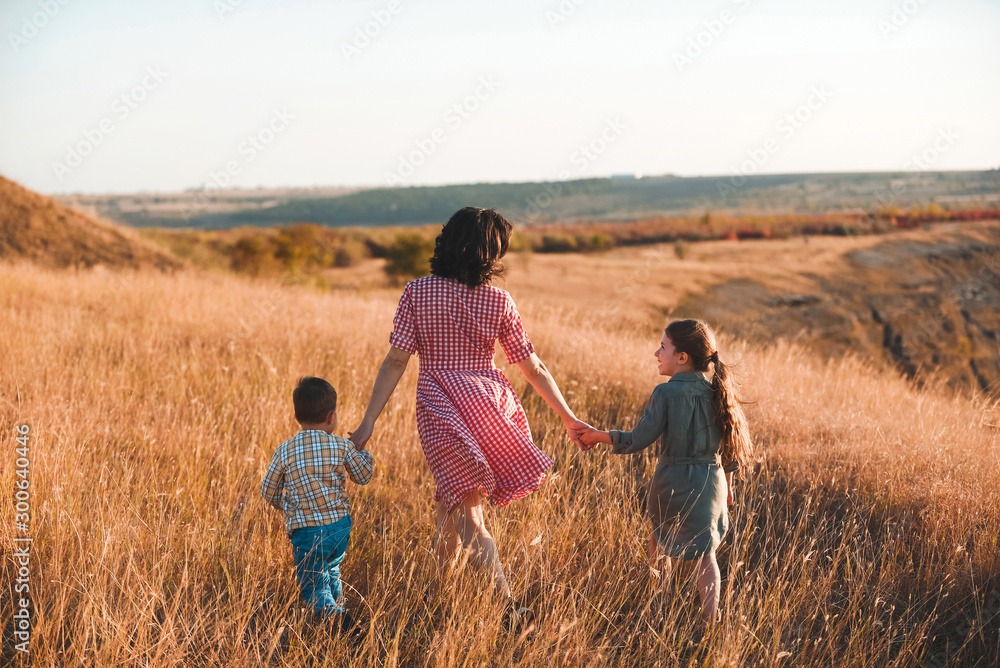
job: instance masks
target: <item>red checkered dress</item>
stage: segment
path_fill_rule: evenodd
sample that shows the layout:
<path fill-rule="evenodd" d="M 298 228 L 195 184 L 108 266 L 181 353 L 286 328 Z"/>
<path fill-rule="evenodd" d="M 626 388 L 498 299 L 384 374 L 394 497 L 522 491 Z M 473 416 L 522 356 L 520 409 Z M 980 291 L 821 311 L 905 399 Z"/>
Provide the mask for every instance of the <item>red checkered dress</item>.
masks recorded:
<path fill-rule="evenodd" d="M 395 314 L 390 344 L 411 354 L 418 353 L 420 357 L 416 412 L 420 442 L 436 483 L 435 500 L 454 508 L 471 490 L 481 489 L 494 505 L 505 505 L 536 490 L 554 462 L 534 445 L 523 408 L 503 372 L 494 365 L 494 343 L 499 340 L 510 365 L 529 357 L 534 349 L 527 336 L 512 298 L 503 290 L 486 284 L 472 289 L 458 281 L 433 275 L 407 283 Z"/>

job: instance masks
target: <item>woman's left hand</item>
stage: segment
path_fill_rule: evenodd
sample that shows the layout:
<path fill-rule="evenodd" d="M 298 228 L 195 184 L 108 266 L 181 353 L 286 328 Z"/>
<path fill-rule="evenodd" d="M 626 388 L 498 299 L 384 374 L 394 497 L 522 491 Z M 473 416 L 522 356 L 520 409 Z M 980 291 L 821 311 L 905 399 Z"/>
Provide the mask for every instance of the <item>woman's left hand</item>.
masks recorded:
<path fill-rule="evenodd" d="M 575 419 L 570 420 L 564 420 L 564 425 L 566 426 L 570 439 L 582 450 L 590 449 L 581 441 L 581 434 L 587 431 L 593 429 L 588 423 Z"/>

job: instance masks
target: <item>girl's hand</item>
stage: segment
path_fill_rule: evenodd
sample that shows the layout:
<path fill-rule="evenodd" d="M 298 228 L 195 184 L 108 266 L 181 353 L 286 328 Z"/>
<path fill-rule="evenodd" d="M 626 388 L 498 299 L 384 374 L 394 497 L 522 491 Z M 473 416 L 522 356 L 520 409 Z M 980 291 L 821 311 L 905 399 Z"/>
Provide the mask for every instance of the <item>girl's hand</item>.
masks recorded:
<path fill-rule="evenodd" d="M 582 421 L 575 419 L 564 419 L 564 424 L 566 427 L 570 438 L 580 449 L 587 449 L 579 439 L 579 435 L 587 430 L 592 429 L 590 425 Z"/>
<path fill-rule="evenodd" d="M 588 450 L 592 449 L 601 443 L 610 443 L 610 436 L 608 432 L 604 431 L 600 431 L 591 427 L 579 436 L 584 445 L 583 449 Z"/>

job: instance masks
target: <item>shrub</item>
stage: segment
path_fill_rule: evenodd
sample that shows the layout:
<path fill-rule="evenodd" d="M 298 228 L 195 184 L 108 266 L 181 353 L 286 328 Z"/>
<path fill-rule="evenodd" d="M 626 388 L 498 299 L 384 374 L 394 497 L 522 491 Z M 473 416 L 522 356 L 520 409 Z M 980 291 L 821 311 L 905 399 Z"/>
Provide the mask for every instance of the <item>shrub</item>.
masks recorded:
<path fill-rule="evenodd" d="M 385 270 L 390 276 L 401 279 L 417 278 L 430 274 L 430 259 L 434 251 L 434 242 L 418 234 L 400 234 L 388 249 Z"/>
<path fill-rule="evenodd" d="M 334 267 L 343 268 L 349 267 L 354 265 L 358 258 L 346 247 L 340 247 L 334 252 L 333 265 Z"/>
<path fill-rule="evenodd" d="M 274 254 L 276 258 L 282 261 L 287 269 L 293 270 L 301 266 L 307 258 L 312 258 L 315 263 L 321 266 L 329 266 L 333 260 L 333 256 L 328 247 L 330 238 L 323 238 L 322 228 L 318 225 L 311 223 L 303 223 L 288 226 L 280 229 L 274 239 L 277 249 Z"/>
<path fill-rule="evenodd" d="M 516 230 L 512 234 L 509 246 L 509 252 L 531 252 L 533 249 L 533 244 L 531 239 L 523 233 Z"/>
<path fill-rule="evenodd" d="M 246 236 L 240 238 L 227 249 L 230 257 L 231 268 L 235 271 L 256 276 L 272 273 L 277 267 L 270 245 L 260 236 Z"/>
<path fill-rule="evenodd" d="M 538 249 L 539 252 L 548 253 L 556 253 L 573 252 L 578 250 L 576 238 L 567 234 L 559 234 L 557 235 L 543 235 L 541 245 Z"/>
<path fill-rule="evenodd" d="M 689 246 L 687 242 L 682 239 L 679 239 L 674 242 L 673 248 L 675 256 L 680 260 L 684 260 L 687 255 L 689 250 Z"/>
<path fill-rule="evenodd" d="M 591 235 L 578 237 L 578 246 L 581 250 L 594 251 L 601 251 L 606 250 L 614 246 L 614 240 L 610 235 L 602 233 L 597 233 Z"/>

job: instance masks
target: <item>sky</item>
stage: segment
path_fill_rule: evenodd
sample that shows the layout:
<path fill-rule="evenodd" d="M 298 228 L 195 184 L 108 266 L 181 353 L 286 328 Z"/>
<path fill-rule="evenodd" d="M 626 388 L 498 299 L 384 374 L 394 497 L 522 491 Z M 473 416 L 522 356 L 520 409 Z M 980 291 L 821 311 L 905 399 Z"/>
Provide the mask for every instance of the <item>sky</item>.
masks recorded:
<path fill-rule="evenodd" d="M 437 0 L 0 0 L 0 174 L 42 193 L 128 193 L 223 187 L 438 185 L 452 183 L 554 180 L 628 174 L 697 176 L 766 173 L 980 169 L 1000 168 L 1000 0 L 717 0 L 697 2 L 638 0 L 441 1 Z"/>

